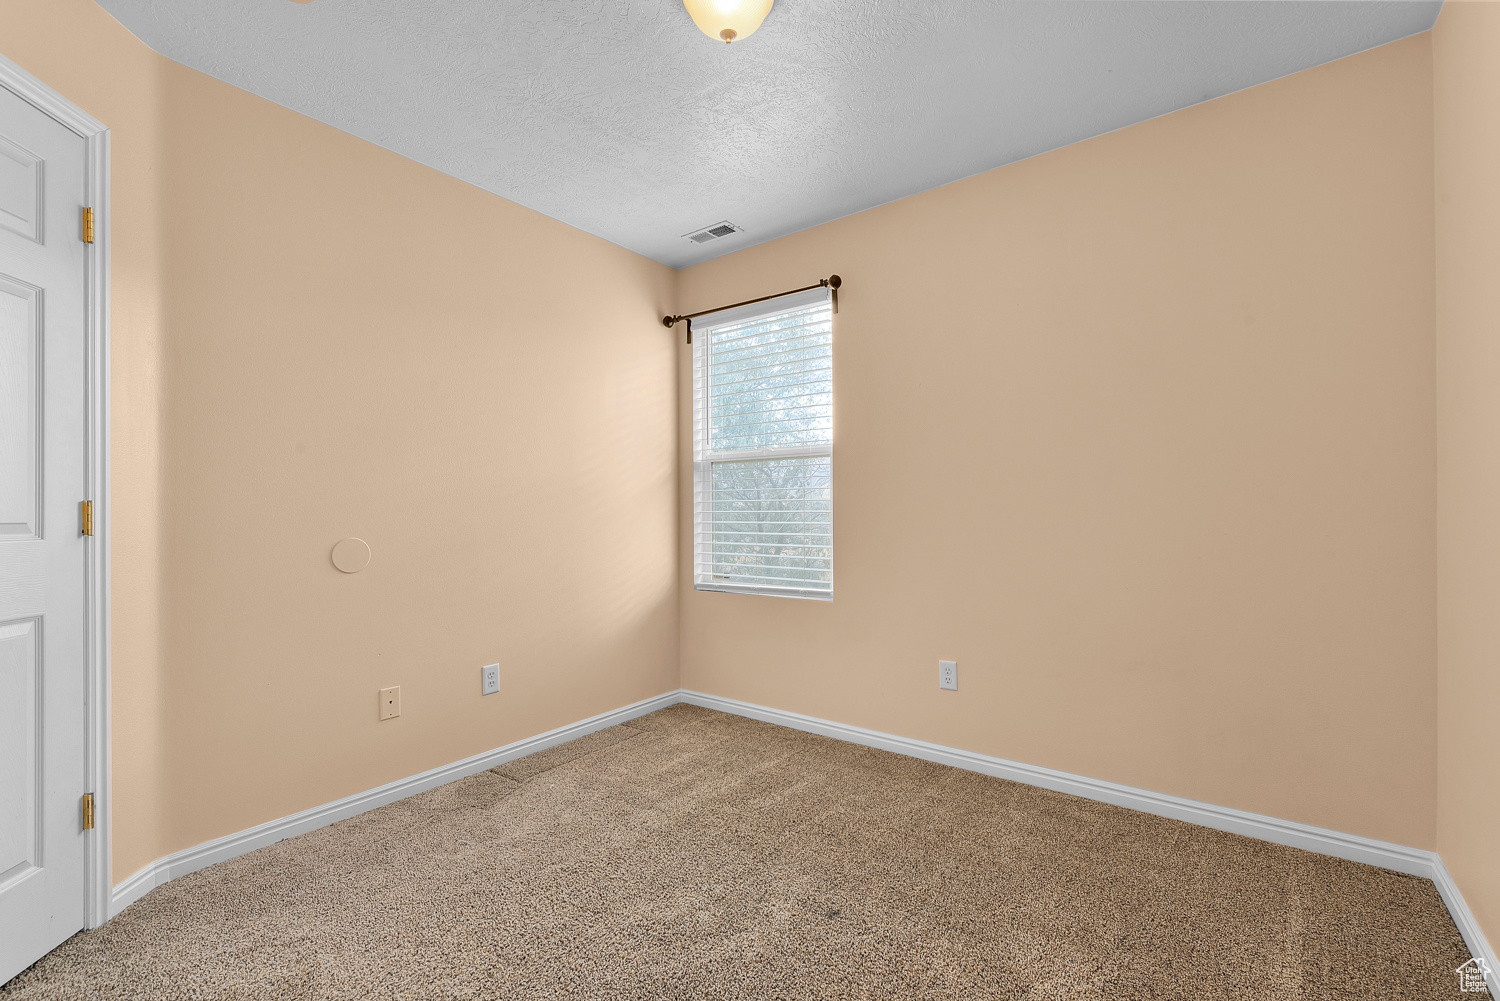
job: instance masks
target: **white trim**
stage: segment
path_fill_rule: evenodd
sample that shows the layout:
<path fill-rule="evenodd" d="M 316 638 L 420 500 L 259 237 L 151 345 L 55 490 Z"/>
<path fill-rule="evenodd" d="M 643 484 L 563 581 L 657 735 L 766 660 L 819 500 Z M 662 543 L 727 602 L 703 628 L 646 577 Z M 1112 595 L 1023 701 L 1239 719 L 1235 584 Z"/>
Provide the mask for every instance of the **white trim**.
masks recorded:
<path fill-rule="evenodd" d="M 106 129 L 88 138 L 90 199 L 95 211 L 95 242 L 89 263 L 88 420 L 88 491 L 94 502 L 94 533 L 88 554 L 89 631 L 90 785 L 95 792 L 96 827 L 91 861 L 88 918 L 90 929 L 102 925 L 109 915 L 111 804 L 111 679 L 110 660 L 111 620 L 110 590 L 111 574 L 110 546 L 112 519 L 110 465 L 110 254 L 111 236 L 109 192 L 110 162 L 110 133 Z"/>
<path fill-rule="evenodd" d="M 0 54 L 0 84 L 77 134 L 85 138 L 107 132 L 107 127 L 20 66 L 4 56 Z"/>
<path fill-rule="evenodd" d="M 1492 972 L 1492 994 L 1500 997 L 1500 964 L 1437 853 L 1115 783 L 754 704 L 684 689 L 679 692 L 681 702 L 879 749 L 1207 827 L 1431 879 L 1472 955 L 1486 960 Z"/>
<path fill-rule="evenodd" d="M 89 851 L 85 916 L 87 928 L 99 927 L 109 915 L 110 885 L 109 859 L 110 833 L 110 586 L 109 533 L 111 524 L 109 442 L 110 207 L 109 203 L 110 135 L 107 127 L 9 59 L 0 54 L 0 85 L 86 140 L 86 197 L 95 215 L 95 242 L 88 249 L 86 264 L 87 412 L 86 492 L 95 503 L 94 536 L 87 547 L 86 584 L 88 743 L 89 786 L 95 794 L 95 828 Z"/>
<path fill-rule="evenodd" d="M 676 691 L 649 699 L 400 780 L 359 793 L 190 848 L 157 860 L 114 887 L 111 902 L 111 917 L 151 890 L 177 877 L 414 795 L 662 709 L 681 701 Z"/>
<path fill-rule="evenodd" d="M 805 600 L 828 601 L 833 600 L 832 592 L 767 585 L 753 585 L 706 583 L 695 582 L 693 587 L 694 591 L 713 593 L 727 593 L 754 596 L 770 596 Z"/>

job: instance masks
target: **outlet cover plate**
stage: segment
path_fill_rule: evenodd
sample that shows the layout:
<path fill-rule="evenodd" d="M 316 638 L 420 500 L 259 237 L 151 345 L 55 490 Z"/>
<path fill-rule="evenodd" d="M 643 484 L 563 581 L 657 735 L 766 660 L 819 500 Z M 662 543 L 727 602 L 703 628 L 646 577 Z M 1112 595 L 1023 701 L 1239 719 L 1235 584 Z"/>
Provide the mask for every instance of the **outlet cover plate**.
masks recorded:
<path fill-rule="evenodd" d="M 939 660 L 939 689 L 956 691 L 958 687 L 957 678 L 957 661 Z"/>
<path fill-rule="evenodd" d="M 482 668 L 482 695 L 498 694 L 499 690 L 499 664 L 492 664 Z"/>
<path fill-rule="evenodd" d="M 382 721 L 400 716 L 400 687 L 396 686 L 379 690 L 379 719 Z"/>

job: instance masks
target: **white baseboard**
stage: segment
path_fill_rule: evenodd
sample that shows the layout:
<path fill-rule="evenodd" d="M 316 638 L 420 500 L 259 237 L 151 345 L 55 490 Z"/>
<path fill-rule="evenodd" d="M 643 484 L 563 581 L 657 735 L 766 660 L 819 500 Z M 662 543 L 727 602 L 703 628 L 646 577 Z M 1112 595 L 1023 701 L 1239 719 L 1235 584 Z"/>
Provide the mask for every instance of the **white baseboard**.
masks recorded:
<path fill-rule="evenodd" d="M 111 891 L 110 916 L 114 916 L 154 888 L 177 877 L 414 795 L 639 717 L 682 701 L 676 691 L 652 698 L 397 781 L 325 804 L 172 854 L 150 864 L 117 885 Z"/>
<path fill-rule="evenodd" d="M 699 706 L 1030 785 L 1200 825 L 1407 873 L 1431 877 L 1434 853 L 1178 797 L 845 724 L 710 695 L 684 690 L 681 700 Z"/>
<path fill-rule="evenodd" d="M 1437 853 L 1018 762 L 823 719 L 684 689 L 672 692 L 234 834 L 170 855 L 151 864 L 112 888 L 110 916 L 168 880 L 401 799 L 679 703 L 685 703 L 1152 814 L 1418 876 L 1432 880 L 1473 957 L 1485 959 L 1492 973 L 1500 972 L 1500 964 Z M 1499 975 L 1492 984 L 1492 995 L 1500 997 Z"/>
<path fill-rule="evenodd" d="M 1483 959 L 1491 974 L 1487 979 L 1492 997 L 1500 997 L 1500 963 L 1440 857 L 1434 854 L 1434 872 L 1431 877 L 1453 920 L 1470 951 L 1472 957 Z"/>
<path fill-rule="evenodd" d="M 1438 855 L 1432 852 L 1055 770 L 689 690 L 681 690 L 679 700 L 694 705 L 967 770 L 1216 829 L 1422 877 L 1432 880 L 1473 957 L 1485 959 L 1492 974 L 1491 994 L 1500 998 L 1500 964 Z"/>

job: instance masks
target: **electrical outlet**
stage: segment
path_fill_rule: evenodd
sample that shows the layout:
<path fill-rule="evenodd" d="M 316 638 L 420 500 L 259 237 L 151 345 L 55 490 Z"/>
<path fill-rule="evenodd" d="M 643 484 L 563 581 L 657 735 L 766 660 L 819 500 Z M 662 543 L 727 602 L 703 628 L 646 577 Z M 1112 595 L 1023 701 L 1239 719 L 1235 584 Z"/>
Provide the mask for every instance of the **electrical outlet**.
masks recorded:
<path fill-rule="evenodd" d="M 939 660 L 939 689 L 956 691 L 958 687 L 957 676 L 957 665 L 956 661 Z"/>
<path fill-rule="evenodd" d="M 499 693 L 499 664 L 494 664 L 482 667 L 482 696 Z"/>
<path fill-rule="evenodd" d="M 382 721 L 400 716 L 400 687 L 396 686 L 379 690 L 379 719 Z"/>

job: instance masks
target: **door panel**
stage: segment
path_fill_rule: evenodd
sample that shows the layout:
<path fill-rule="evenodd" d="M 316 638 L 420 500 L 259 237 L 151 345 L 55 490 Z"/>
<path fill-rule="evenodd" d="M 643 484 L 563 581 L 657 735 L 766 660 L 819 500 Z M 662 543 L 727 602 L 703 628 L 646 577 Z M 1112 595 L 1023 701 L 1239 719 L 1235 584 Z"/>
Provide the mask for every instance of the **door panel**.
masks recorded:
<path fill-rule="evenodd" d="M 40 291 L 0 273 L 0 538 L 33 538 L 38 536 L 39 486 L 41 482 L 40 413 Z"/>
<path fill-rule="evenodd" d="M 0 135 L 0 226 L 29 239 L 38 240 L 41 234 L 41 218 L 43 207 L 42 173 L 41 160 L 26 150 Z"/>
<path fill-rule="evenodd" d="M 81 241 L 79 218 L 86 190 L 86 143 L 82 138 L 7 90 L 0 89 L 0 983 L 7 981 L 85 924 L 89 835 L 81 829 L 80 800 L 87 789 L 86 542 L 81 535 L 78 512 L 86 484 L 86 246 Z"/>
<path fill-rule="evenodd" d="M 40 669 L 35 619 L 0 624 L 0 802 L 7 806 L 0 814 L 0 888 L 26 875 L 40 866 L 38 828 L 40 819 L 36 748 L 40 697 Z"/>

